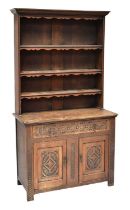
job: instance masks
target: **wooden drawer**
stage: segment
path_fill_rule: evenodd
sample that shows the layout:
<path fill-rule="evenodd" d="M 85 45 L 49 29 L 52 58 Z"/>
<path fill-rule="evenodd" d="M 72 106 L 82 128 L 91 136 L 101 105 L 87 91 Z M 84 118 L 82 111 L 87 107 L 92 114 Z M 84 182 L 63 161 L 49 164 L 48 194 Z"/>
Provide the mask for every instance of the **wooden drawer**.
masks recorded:
<path fill-rule="evenodd" d="M 103 131 L 108 131 L 110 128 L 110 123 L 108 119 L 103 119 L 101 120 L 89 120 L 91 121 L 86 120 L 62 122 L 53 123 L 38 125 L 32 127 L 32 137 L 35 139 L 39 138 L 54 137 L 58 136 L 75 134 L 86 133 L 91 133 L 95 132 L 95 133 Z"/>

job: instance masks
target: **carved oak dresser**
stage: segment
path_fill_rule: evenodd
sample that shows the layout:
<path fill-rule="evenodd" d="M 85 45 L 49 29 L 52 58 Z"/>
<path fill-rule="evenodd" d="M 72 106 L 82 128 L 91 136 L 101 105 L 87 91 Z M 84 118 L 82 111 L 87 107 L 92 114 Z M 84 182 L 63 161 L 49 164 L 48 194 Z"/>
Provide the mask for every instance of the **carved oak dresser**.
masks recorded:
<path fill-rule="evenodd" d="M 104 90 L 103 86 L 104 74 L 104 40 L 105 16 L 109 13 L 106 11 L 75 11 L 28 9 L 11 9 L 14 15 L 15 69 L 15 107 L 16 129 L 17 161 L 17 178 L 18 184 L 22 184 L 27 192 L 27 200 L 34 200 L 34 194 L 51 190 L 72 187 L 97 182 L 108 181 L 108 185 L 114 185 L 114 156 L 115 134 L 115 118 L 117 114 L 108 111 L 103 108 L 103 96 Z"/>

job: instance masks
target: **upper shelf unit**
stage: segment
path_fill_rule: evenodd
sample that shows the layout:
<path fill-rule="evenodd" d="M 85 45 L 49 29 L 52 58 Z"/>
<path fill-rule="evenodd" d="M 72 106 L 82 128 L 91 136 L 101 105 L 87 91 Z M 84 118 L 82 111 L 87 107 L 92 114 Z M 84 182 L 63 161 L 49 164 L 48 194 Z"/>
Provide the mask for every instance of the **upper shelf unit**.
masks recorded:
<path fill-rule="evenodd" d="M 102 28 L 102 18 L 92 17 L 84 19 L 86 18 L 79 18 L 63 17 L 51 18 L 33 17 L 33 18 L 29 16 L 30 17 L 21 17 L 20 20 L 20 41 L 21 49 L 30 48 L 47 48 L 51 49 L 51 44 L 53 48 L 62 48 L 67 49 L 71 47 L 70 45 L 75 45 L 80 48 L 95 48 L 101 47 L 99 48 L 103 47 L 97 45 L 103 45 L 101 37 L 100 39 L 100 34 L 103 29 Z M 91 21 L 87 21 L 90 20 L 91 18 Z M 30 46 L 33 45 L 35 46 Z"/>
<path fill-rule="evenodd" d="M 105 16 L 109 13 L 106 11 L 76 11 L 54 10 L 20 9 L 12 9 L 15 19 L 15 54 L 16 58 L 15 62 L 16 78 L 16 112 L 20 114 L 27 112 L 37 112 L 41 111 L 69 109 L 103 107 L 103 96 L 104 88 L 103 90 L 104 67 L 104 26 Z"/>

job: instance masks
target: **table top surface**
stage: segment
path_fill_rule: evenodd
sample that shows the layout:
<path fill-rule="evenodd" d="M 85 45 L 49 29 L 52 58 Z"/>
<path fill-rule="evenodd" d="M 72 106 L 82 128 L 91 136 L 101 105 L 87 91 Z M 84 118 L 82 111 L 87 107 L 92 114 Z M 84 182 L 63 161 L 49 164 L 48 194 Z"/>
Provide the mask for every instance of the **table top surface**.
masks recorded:
<path fill-rule="evenodd" d="M 117 114 L 104 109 L 94 108 L 88 108 L 84 109 L 75 109 L 67 110 L 51 111 L 37 112 L 21 114 L 21 115 L 14 114 L 14 115 L 19 122 L 26 124 L 35 124 L 48 123 L 62 121 L 68 121 L 79 120 L 83 120 L 105 118 L 109 118 L 116 117 L 117 115 Z"/>

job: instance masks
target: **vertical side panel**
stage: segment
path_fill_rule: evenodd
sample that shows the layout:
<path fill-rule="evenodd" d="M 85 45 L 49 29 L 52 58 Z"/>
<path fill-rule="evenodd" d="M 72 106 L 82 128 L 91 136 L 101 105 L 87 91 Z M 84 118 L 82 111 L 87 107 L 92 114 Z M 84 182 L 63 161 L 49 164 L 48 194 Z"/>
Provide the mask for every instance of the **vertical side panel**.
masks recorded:
<path fill-rule="evenodd" d="M 29 201 L 34 200 L 34 184 L 33 179 L 34 181 L 34 175 L 33 170 L 34 172 L 33 166 L 34 168 L 33 163 L 34 158 L 33 151 L 33 144 L 32 140 L 31 131 L 32 127 L 29 125 L 30 126 L 26 126 L 26 143 L 27 151 L 26 155 L 27 161 L 27 184 L 28 182 L 27 187 L 27 200 Z"/>
<path fill-rule="evenodd" d="M 27 188 L 27 162 L 26 155 L 27 151 L 26 144 L 26 131 L 24 125 L 20 123 L 20 122 L 16 120 L 16 127 L 17 125 L 16 129 L 17 133 L 16 131 L 16 138 L 17 154 L 17 173 L 18 179 L 23 186 L 24 186 L 26 190 Z"/>
<path fill-rule="evenodd" d="M 78 140 L 76 139 L 69 139 L 67 142 L 67 184 L 70 185 L 74 185 L 78 184 Z"/>
<path fill-rule="evenodd" d="M 99 57 L 97 63 L 97 68 L 102 70 L 102 76 L 101 74 L 99 80 L 98 84 L 98 88 L 102 90 L 102 94 L 99 97 L 98 105 L 102 108 L 103 107 L 104 97 L 104 47 L 105 31 L 105 17 L 99 22 L 98 27 L 98 41 L 97 39 L 98 44 L 104 45 L 103 46 L 103 47 L 101 51 L 99 53 Z"/>
<path fill-rule="evenodd" d="M 115 118 L 111 119 L 111 133 L 109 137 L 109 156 L 108 171 L 108 185 L 110 186 L 114 185 L 114 164 L 115 148 Z"/>
<path fill-rule="evenodd" d="M 20 17 L 18 15 L 14 15 L 14 54 L 15 70 L 15 113 L 20 114 L 21 114 L 21 110 L 20 95 L 21 90 L 20 89 L 20 85 L 21 87 L 20 82 L 20 53 L 19 49 L 20 43 Z"/>

